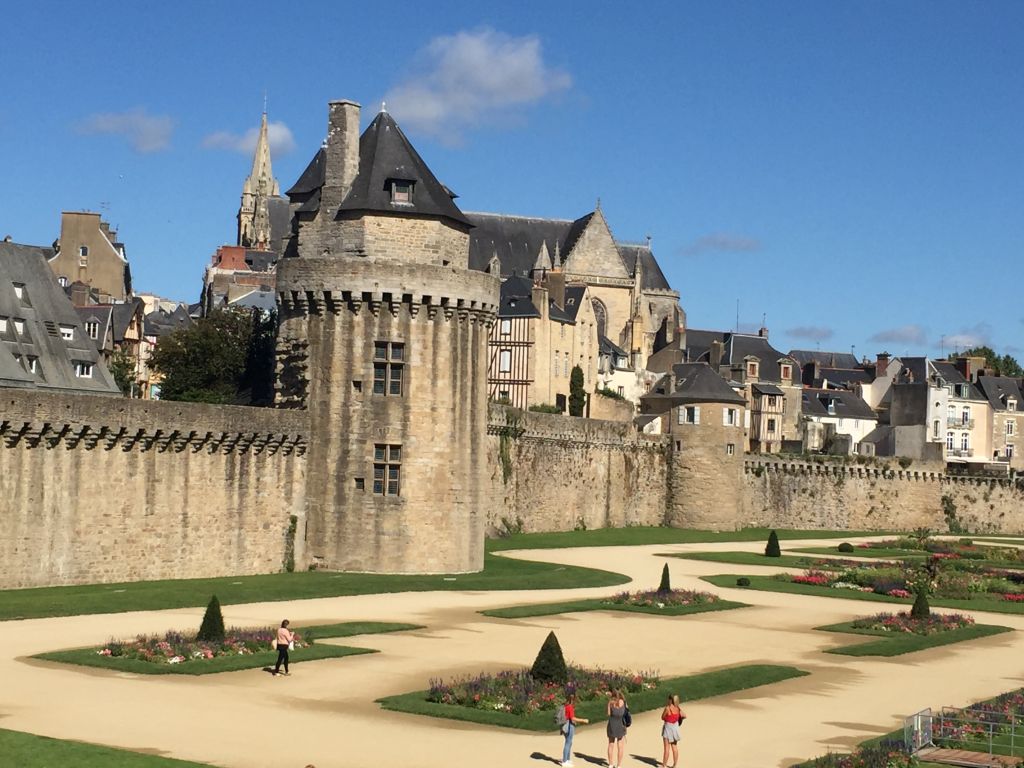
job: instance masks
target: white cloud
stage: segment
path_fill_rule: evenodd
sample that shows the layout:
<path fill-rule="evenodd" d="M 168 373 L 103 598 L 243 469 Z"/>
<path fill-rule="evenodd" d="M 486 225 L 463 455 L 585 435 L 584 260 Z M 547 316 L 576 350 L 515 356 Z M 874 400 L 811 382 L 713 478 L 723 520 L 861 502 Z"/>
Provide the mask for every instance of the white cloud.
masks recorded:
<path fill-rule="evenodd" d="M 206 148 L 227 150 L 249 155 L 253 154 L 259 137 L 259 127 L 252 127 L 243 134 L 237 134 L 227 131 L 218 131 L 208 135 L 202 140 L 202 146 Z M 290 153 L 296 146 L 292 132 L 284 122 L 276 122 L 270 121 L 268 125 L 268 140 L 272 155 L 280 155 Z"/>
<path fill-rule="evenodd" d="M 963 328 L 957 333 L 946 335 L 939 340 L 939 345 L 947 350 L 962 351 L 979 346 L 990 346 L 992 327 L 987 323 L 981 322 L 971 327 Z"/>
<path fill-rule="evenodd" d="M 818 341 L 829 339 L 834 335 L 834 331 L 830 328 L 818 326 L 800 326 L 786 330 L 787 335 L 797 338 L 803 338 Z"/>
<path fill-rule="evenodd" d="M 921 346 L 927 344 L 927 335 L 924 329 L 920 325 L 914 324 L 908 324 L 902 326 L 886 329 L 877 333 L 870 337 L 869 341 L 884 343 L 896 343 Z"/>
<path fill-rule="evenodd" d="M 118 135 L 124 137 L 137 152 L 150 153 L 167 149 L 174 129 L 174 119 L 166 115 L 149 115 L 144 108 L 140 107 L 122 112 L 102 113 L 93 114 L 74 125 L 77 132 L 86 135 Z"/>
<path fill-rule="evenodd" d="M 728 233 L 712 233 L 701 237 L 679 249 L 680 255 L 689 256 L 701 255 L 710 253 L 731 252 L 751 252 L 758 251 L 762 245 L 759 240 L 747 236 Z"/>
<path fill-rule="evenodd" d="M 391 88 L 385 97 L 389 110 L 402 125 L 435 135 L 448 142 L 458 143 L 465 128 L 512 117 L 511 109 L 537 103 L 546 97 L 570 88 L 572 80 L 568 73 L 544 64 L 539 37 L 532 35 L 512 37 L 488 28 L 475 31 L 462 31 L 453 35 L 434 38 L 420 54 L 418 72 Z"/>

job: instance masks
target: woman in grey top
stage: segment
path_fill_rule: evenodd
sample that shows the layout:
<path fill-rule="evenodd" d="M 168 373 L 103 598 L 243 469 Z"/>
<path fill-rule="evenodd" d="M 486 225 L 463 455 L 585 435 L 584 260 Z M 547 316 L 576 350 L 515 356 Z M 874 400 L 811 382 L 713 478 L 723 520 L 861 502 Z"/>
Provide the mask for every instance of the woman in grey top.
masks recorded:
<path fill-rule="evenodd" d="M 623 719 L 627 709 L 626 702 L 620 691 L 613 691 L 607 706 L 608 723 L 606 729 L 608 740 L 607 757 L 609 768 L 621 768 L 623 761 L 627 729 Z"/>

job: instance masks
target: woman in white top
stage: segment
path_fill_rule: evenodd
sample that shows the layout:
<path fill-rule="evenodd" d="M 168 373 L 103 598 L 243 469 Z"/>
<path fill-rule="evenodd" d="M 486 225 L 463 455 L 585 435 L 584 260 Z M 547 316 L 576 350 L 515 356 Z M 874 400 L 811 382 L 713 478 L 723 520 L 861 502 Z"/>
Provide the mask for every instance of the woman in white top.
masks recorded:
<path fill-rule="evenodd" d="M 278 656 L 276 664 L 273 671 L 275 677 L 281 674 L 280 669 L 283 662 L 284 670 L 283 675 L 289 675 L 289 658 L 288 653 L 290 645 L 294 640 L 295 634 L 288 629 L 289 625 L 289 621 L 287 619 L 282 622 L 281 627 L 277 630 L 276 645 Z"/>

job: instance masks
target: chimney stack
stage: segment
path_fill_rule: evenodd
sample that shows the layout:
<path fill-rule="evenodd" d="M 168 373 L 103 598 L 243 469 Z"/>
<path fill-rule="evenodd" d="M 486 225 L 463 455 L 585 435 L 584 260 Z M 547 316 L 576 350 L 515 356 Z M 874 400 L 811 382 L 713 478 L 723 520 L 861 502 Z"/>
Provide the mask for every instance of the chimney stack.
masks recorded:
<path fill-rule="evenodd" d="M 876 371 L 875 373 L 876 377 L 881 377 L 886 375 L 888 364 L 889 364 L 890 356 L 888 352 L 884 352 L 876 354 Z"/>
<path fill-rule="evenodd" d="M 552 300 L 559 309 L 564 309 L 565 305 L 565 291 L 566 285 L 565 274 L 559 269 L 555 269 L 547 274 L 546 284 Z"/>
<path fill-rule="evenodd" d="M 724 351 L 722 342 L 719 340 L 713 340 L 709 352 L 709 363 L 711 368 L 718 374 Z"/>
<path fill-rule="evenodd" d="M 333 217 L 338 208 L 349 193 L 358 171 L 359 162 L 360 114 L 360 105 L 352 100 L 329 101 L 329 111 L 328 132 L 326 141 L 325 180 L 321 195 L 321 210 Z"/>

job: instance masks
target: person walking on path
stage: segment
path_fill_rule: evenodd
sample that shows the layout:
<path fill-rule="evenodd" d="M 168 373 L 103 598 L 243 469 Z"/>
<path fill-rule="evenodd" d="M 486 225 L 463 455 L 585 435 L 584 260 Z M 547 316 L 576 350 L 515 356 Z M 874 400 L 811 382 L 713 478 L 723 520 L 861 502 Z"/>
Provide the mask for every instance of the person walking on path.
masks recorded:
<path fill-rule="evenodd" d="M 575 717 L 575 708 L 576 698 L 575 694 L 571 693 L 566 696 L 566 701 L 564 705 L 564 714 L 565 722 L 561 729 L 564 739 L 563 753 L 561 765 L 564 768 L 571 768 L 572 747 L 575 731 L 576 724 L 587 724 L 589 720 Z"/>
<path fill-rule="evenodd" d="M 283 662 L 284 670 L 283 675 L 289 675 L 289 657 L 288 652 L 293 646 L 295 635 L 288 629 L 289 625 L 289 620 L 285 619 L 282 623 L 280 627 L 277 631 L 276 644 L 278 655 L 276 663 L 273 672 L 274 677 L 280 675 L 280 669 Z"/>
<path fill-rule="evenodd" d="M 663 748 L 663 758 L 660 768 L 674 768 L 678 763 L 678 743 L 681 737 L 679 725 L 685 717 L 679 705 L 680 700 L 678 695 L 670 695 L 661 717 L 663 724 L 662 730 Z M 672 762 L 668 762 L 671 752 Z"/>
<path fill-rule="evenodd" d="M 606 729 L 608 741 L 607 757 L 609 768 L 621 768 L 623 763 L 627 728 L 624 719 L 627 712 L 627 704 L 620 691 L 613 691 L 607 705 L 608 722 Z"/>

